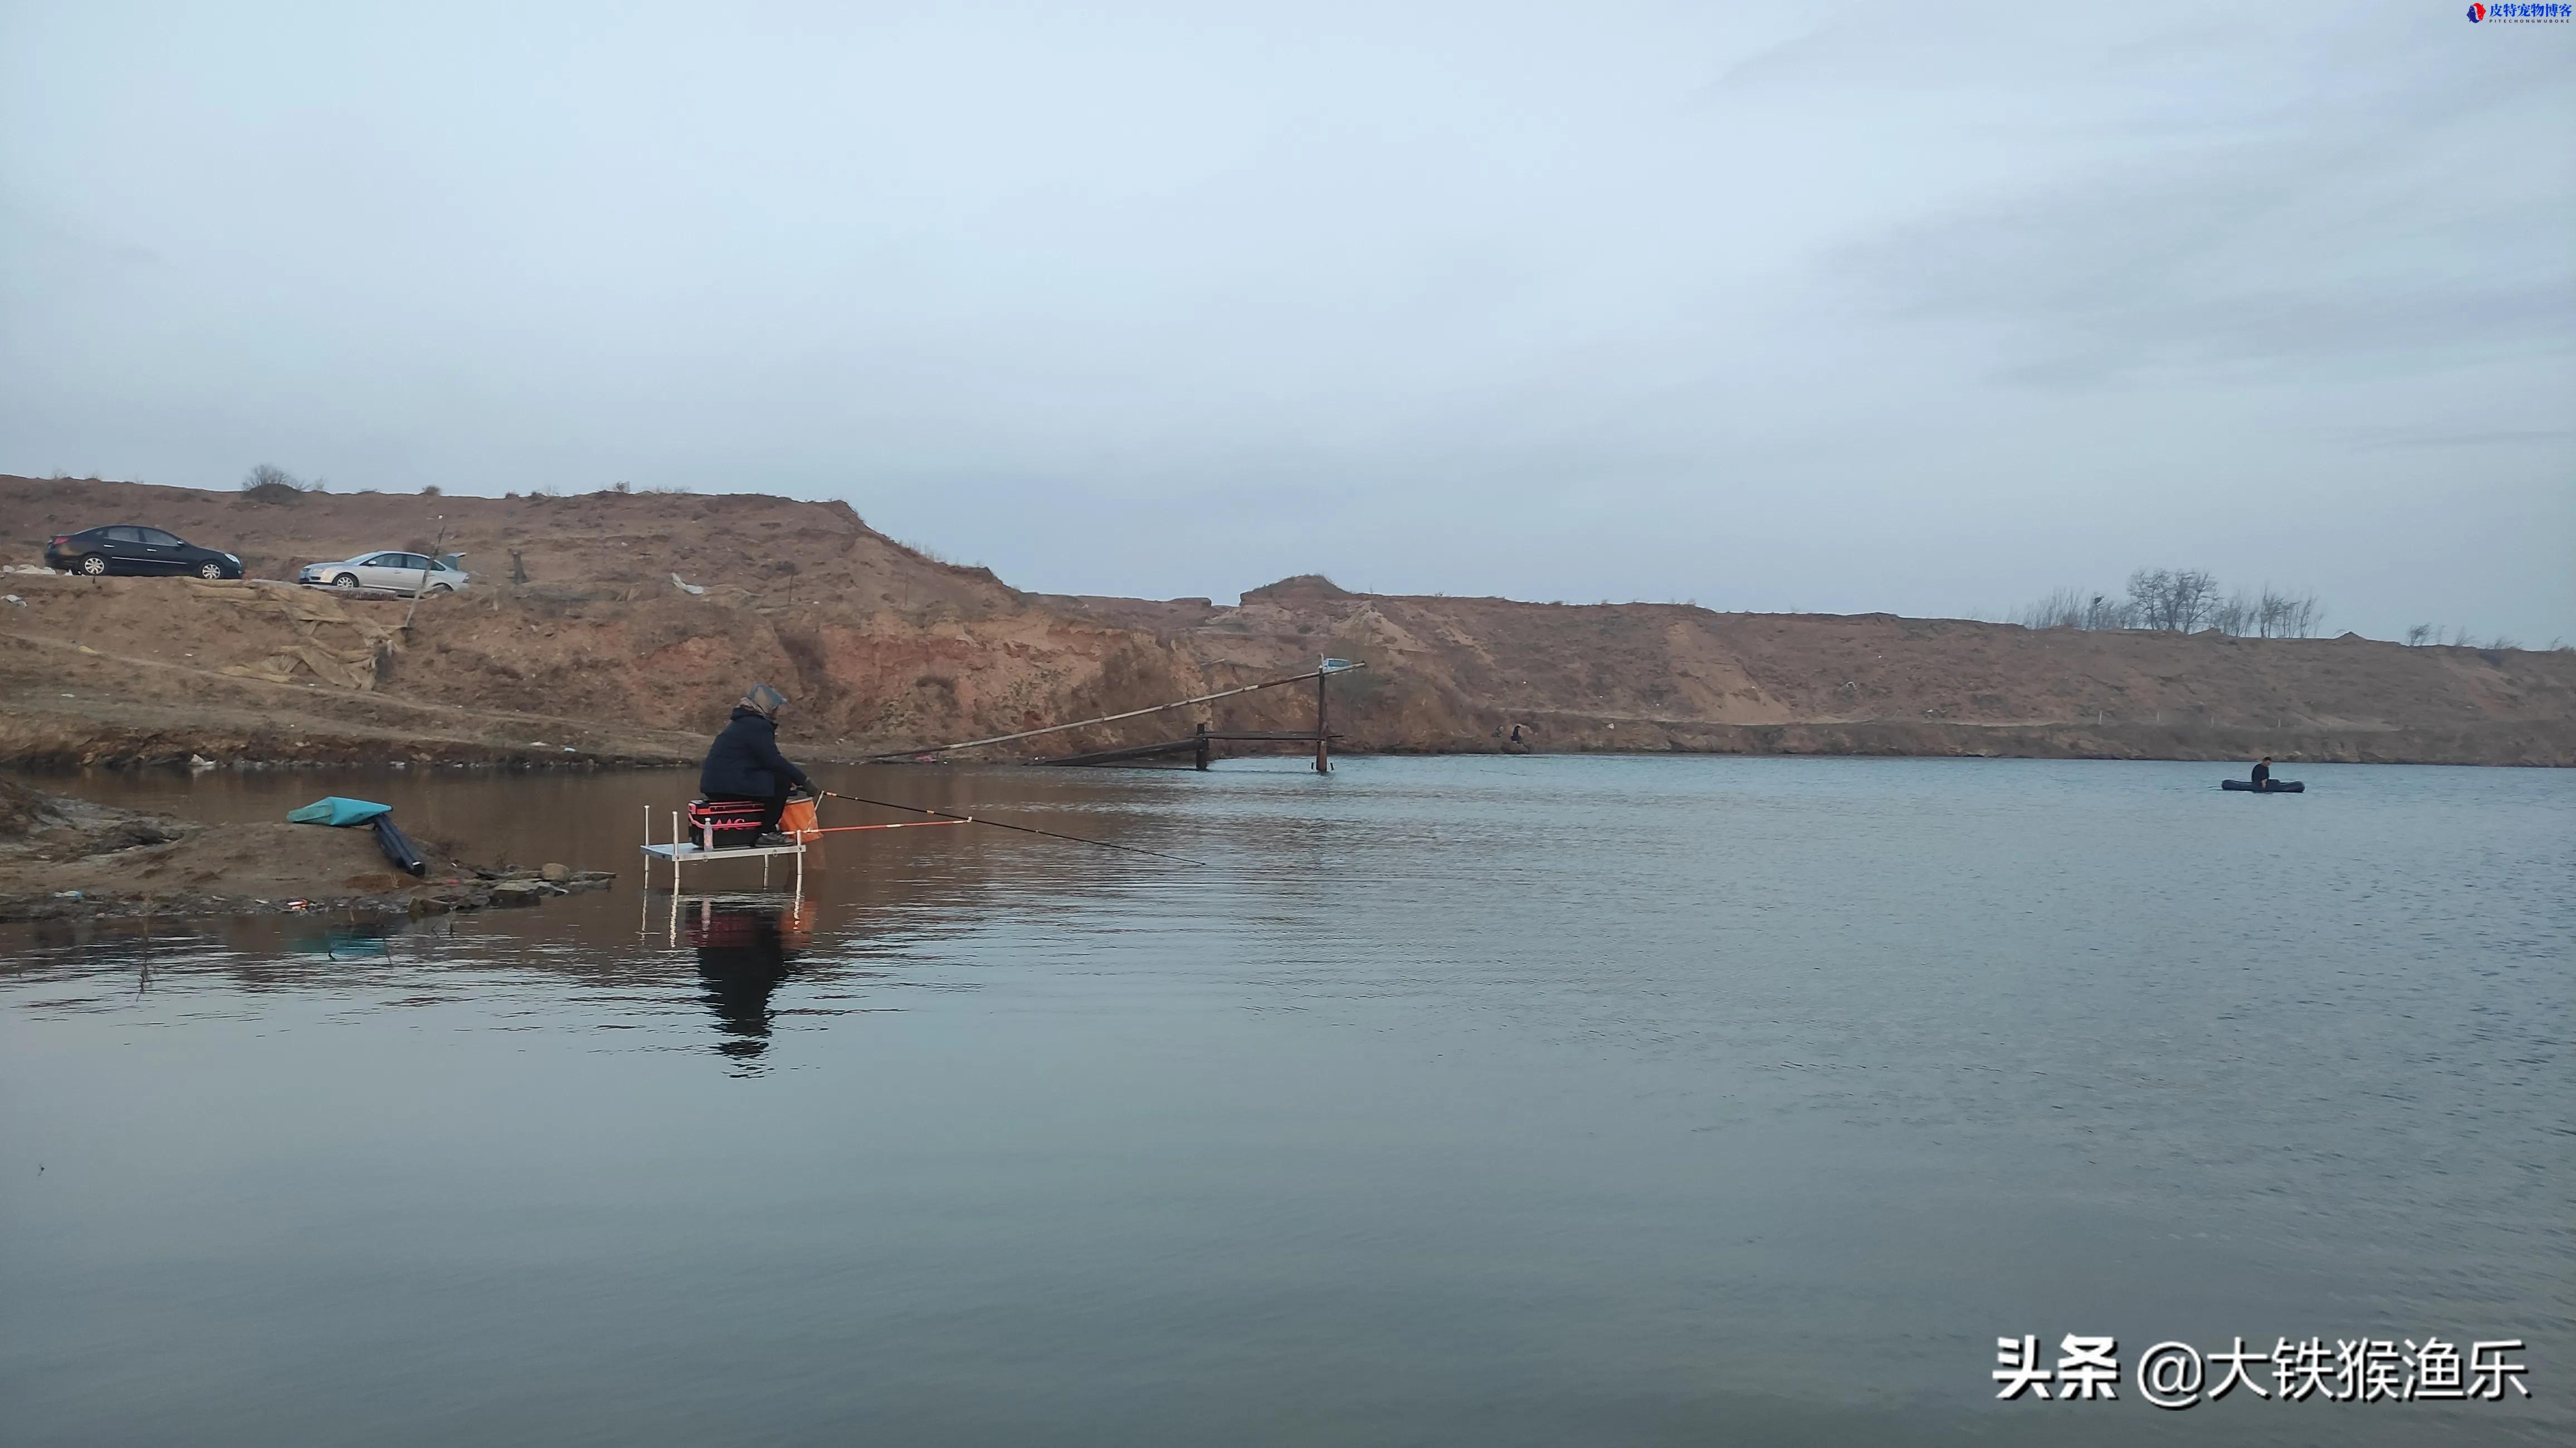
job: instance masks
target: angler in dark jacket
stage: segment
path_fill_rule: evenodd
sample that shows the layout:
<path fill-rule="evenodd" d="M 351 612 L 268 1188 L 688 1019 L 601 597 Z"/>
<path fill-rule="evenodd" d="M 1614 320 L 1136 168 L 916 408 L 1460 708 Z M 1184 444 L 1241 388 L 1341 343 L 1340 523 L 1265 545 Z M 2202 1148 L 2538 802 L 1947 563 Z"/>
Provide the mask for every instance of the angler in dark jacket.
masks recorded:
<path fill-rule="evenodd" d="M 701 770 L 700 792 L 707 801 L 755 802 L 764 806 L 759 843 L 765 845 L 787 843 L 775 833 L 791 786 L 813 789 L 809 776 L 780 752 L 775 741 L 777 715 L 787 701 L 779 691 L 766 684 L 756 684 L 733 710 L 727 727 L 717 736 Z"/>

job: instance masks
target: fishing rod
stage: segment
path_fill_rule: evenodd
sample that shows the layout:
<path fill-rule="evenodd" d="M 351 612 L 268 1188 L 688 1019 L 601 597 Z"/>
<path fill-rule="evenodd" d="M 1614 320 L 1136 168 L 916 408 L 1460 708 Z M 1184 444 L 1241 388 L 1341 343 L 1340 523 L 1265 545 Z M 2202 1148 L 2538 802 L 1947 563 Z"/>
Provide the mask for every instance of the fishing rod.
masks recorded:
<path fill-rule="evenodd" d="M 1205 863 L 1160 852 L 1093 838 L 1051 831 L 989 818 L 964 815 L 844 794 L 828 790 L 818 790 L 820 794 L 846 801 L 929 816 L 947 822 L 986 825 L 1044 837 L 1080 843 L 1152 857 L 1206 869 Z"/>

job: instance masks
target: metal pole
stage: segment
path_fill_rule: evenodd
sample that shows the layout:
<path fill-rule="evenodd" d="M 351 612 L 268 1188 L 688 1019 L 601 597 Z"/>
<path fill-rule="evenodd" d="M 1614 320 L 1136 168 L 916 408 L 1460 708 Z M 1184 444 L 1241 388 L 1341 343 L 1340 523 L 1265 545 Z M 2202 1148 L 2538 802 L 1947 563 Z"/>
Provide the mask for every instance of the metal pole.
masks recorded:
<path fill-rule="evenodd" d="M 1316 749 L 1314 767 L 1319 774 L 1330 773 L 1328 734 L 1329 720 L 1327 694 L 1328 670 L 1319 669 L 1316 674 Z"/>
<path fill-rule="evenodd" d="M 401 632 L 407 637 L 420 600 L 426 593 L 429 568 L 424 567 L 420 573 L 410 605 L 407 609 L 401 627 Z M 443 547 L 444 537 L 444 525 L 443 514 L 439 518 L 440 527 L 432 548 L 431 561 L 433 565 L 438 552 Z"/>

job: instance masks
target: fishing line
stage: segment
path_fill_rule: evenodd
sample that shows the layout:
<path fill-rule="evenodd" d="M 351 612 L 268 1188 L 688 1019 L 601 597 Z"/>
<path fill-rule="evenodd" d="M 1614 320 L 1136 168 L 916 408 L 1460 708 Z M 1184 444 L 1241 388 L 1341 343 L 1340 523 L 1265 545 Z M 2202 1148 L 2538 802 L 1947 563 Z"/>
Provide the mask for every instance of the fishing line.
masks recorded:
<path fill-rule="evenodd" d="M 1010 742 L 1106 723 L 1111 723 L 1365 668 L 1365 663 L 1334 660 L 1330 666 L 1292 676 L 1232 688 L 1177 701 L 1077 721 L 957 743 L 871 755 L 859 762 L 867 763 L 914 761 L 932 755 Z"/>
<path fill-rule="evenodd" d="M 820 790 L 821 794 L 846 801 L 930 816 L 937 819 L 970 824 L 980 824 L 1055 839 L 1087 844 L 1207 869 L 1206 863 L 1151 850 L 1088 837 L 1057 832 L 984 817 L 971 816 L 843 794 L 836 791 Z"/>

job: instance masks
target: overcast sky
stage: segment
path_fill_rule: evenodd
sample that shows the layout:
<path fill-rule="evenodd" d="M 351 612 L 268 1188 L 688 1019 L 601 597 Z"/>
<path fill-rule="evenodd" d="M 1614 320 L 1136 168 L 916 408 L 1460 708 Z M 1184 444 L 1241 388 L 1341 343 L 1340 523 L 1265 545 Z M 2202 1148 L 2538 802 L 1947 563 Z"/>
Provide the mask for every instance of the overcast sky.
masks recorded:
<path fill-rule="evenodd" d="M 2386 637 L 2428 619 L 2543 644 L 2576 629 L 2576 26 L 2468 24 L 2463 3 L 2140 5 L 1120 5 L 137 5 L 0 3 L 0 468 L 225 488 L 262 460 L 351 489 L 679 486 L 848 499 L 876 527 L 1036 590 L 1220 597 L 1298 571 L 1377 591 L 1696 600 L 1711 607 L 1995 615 L 2056 586 L 2113 587 L 2137 565 L 2194 566 L 2323 593 L 2331 625 Z"/>

